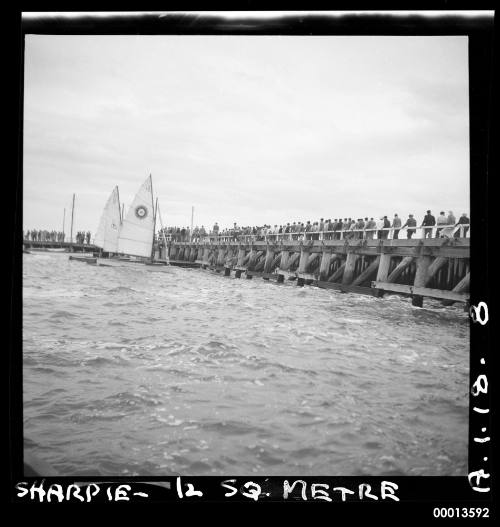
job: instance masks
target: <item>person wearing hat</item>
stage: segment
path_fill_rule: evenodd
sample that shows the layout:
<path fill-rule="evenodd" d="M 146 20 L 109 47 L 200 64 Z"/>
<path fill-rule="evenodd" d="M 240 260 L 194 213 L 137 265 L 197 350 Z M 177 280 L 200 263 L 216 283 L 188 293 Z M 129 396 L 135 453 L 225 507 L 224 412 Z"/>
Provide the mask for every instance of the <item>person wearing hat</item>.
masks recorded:
<path fill-rule="evenodd" d="M 393 231 L 393 239 L 398 239 L 399 231 L 401 228 L 401 224 L 402 224 L 401 220 L 398 216 L 398 214 L 394 214 L 394 217 L 392 225 Z"/>
<path fill-rule="evenodd" d="M 409 216 L 402 228 L 408 227 L 407 232 L 407 239 L 411 239 L 413 234 L 416 232 L 416 229 L 410 227 L 416 227 L 417 223 L 415 219 L 414 218 L 413 214 L 409 214 Z"/>
<path fill-rule="evenodd" d="M 387 217 L 388 216 L 383 216 L 383 229 L 385 230 L 382 230 L 382 239 L 387 239 L 389 235 L 390 222 Z"/>
<path fill-rule="evenodd" d="M 443 229 L 446 224 L 447 226 L 447 219 L 444 211 L 441 211 L 439 216 L 437 218 L 437 227 L 435 237 L 438 238 L 441 236 L 441 232 Z"/>
<path fill-rule="evenodd" d="M 433 229 L 432 228 L 436 223 L 435 217 L 432 215 L 430 210 L 427 210 L 427 214 L 425 215 L 421 226 L 424 227 L 431 227 L 429 228 L 425 228 L 424 231 L 424 238 L 428 238 L 426 237 L 432 238 L 432 233 Z"/>

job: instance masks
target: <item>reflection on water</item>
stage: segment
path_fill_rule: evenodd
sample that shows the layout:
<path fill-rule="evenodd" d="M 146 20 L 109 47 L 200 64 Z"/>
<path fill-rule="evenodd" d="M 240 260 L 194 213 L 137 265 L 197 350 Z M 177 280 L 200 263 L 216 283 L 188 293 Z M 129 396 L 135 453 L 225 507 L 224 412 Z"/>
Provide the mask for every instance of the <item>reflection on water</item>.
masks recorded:
<path fill-rule="evenodd" d="M 118 267 L 95 267 L 72 261 L 64 254 L 38 255 L 23 255 L 23 286 L 24 429 L 30 451 L 49 462 L 63 475 L 289 475 L 465 475 L 467 466 L 469 330 L 467 315 L 459 307 L 443 308 L 437 302 L 423 309 L 412 307 L 410 301 L 394 295 L 382 299 L 288 284 L 229 278 L 194 269 L 165 268 L 162 273 L 137 265 Z"/>

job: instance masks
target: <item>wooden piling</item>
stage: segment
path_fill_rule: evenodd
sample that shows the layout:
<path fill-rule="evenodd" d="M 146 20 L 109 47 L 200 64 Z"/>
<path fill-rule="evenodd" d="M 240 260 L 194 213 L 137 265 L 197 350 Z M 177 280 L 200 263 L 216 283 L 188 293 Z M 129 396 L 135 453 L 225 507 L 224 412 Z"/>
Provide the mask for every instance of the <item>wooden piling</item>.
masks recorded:
<path fill-rule="evenodd" d="M 353 279 L 355 266 L 358 259 L 359 255 L 353 252 L 349 252 L 346 259 L 344 271 L 342 278 L 342 285 L 350 285 Z"/>
<path fill-rule="evenodd" d="M 306 273 L 310 254 L 308 249 L 304 248 L 303 246 L 301 250 L 300 257 L 298 271 L 300 273 Z"/>
<path fill-rule="evenodd" d="M 417 265 L 415 277 L 414 282 L 414 287 L 425 287 L 428 280 L 428 274 L 429 268 L 431 264 L 432 259 L 428 256 L 420 256 L 417 260 Z M 418 307 L 422 307 L 423 303 L 423 297 L 419 295 L 412 295 L 412 305 Z"/>
<path fill-rule="evenodd" d="M 266 253 L 264 264 L 264 273 L 271 273 L 272 271 L 272 265 L 274 258 L 274 251 L 272 247 L 273 246 L 268 246 Z"/>
<path fill-rule="evenodd" d="M 322 253 L 319 274 L 319 280 L 323 281 L 327 280 L 332 258 L 332 254 L 329 251 L 325 250 Z"/>
<path fill-rule="evenodd" d="M 378 268 L 376 277 L 376 281 L 386 282 L 388 277 L 389 270 L 391 261 L 391 254 L 381 254 Z"/>

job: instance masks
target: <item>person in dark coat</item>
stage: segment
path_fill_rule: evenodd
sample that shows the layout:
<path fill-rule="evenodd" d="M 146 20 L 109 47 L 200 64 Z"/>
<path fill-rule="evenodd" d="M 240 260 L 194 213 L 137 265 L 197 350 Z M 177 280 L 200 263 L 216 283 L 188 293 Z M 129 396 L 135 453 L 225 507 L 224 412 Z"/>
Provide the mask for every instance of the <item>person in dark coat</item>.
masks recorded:
<path fill-rule="evenodd" d="M 469 225 L 470 223 L 470 219 L 468 218 L 466 213 L 463 213 L 456 224 L 456 226 L 463 225 Z M 465 226 L 467 227 L 463 227 L 455 232 L 454 237 L 458 238 L 459 237 L 466 237 L 467 232 L 469 228 L 469 226 Z"/>
<path fill-rule="evenodd" d="M 407 227 L 408 227 L 407 232 L 407 239 L 411 239 L 413 235 L 416 231 L 416 229 L 410 227 L 416 227 L 417 223 L 413 216 L 413 214 L 409 214 L 409 216 L 402 228 Z"/>
<path fill-rule="evenodd" d="M 426 237 L 432 238 L 432 233 L 433 229 L 432 228 L 436 223 L 435 217 L 432 215 L 430 210 L 427 210 L 427 211 L 426 215 L 425 215 L 421 226 L 426 227 L 431 227 L 429 228 L 425 228 L 424 231 L 424 238 L 428 238 Z"/>
<path fill-rule="evenodd" d="M 387 239 L 389 234 L 389 230 L 385 230 L 391 228 L 390 227 L 390 222 L 387 217 L 388 216 L 384 216 L 383 219 L 383 228 L 384 230 L 382 230 L 382 239 Z"/>
<path fill-rule="evenodd" d="M 401 228 L 402 223 L 400 217 L 399 219 L 398 214 L 394 214 L 394 217 L 392 225 L 393 231 L 393 239 L 398 239 L 399 231 Z"/>

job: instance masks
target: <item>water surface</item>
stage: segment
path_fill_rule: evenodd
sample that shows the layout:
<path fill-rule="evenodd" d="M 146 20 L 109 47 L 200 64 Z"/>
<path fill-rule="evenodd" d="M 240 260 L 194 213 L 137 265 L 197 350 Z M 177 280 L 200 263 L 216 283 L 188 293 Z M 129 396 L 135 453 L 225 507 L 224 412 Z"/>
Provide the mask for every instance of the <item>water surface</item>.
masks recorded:
<path fill-rule="evenodd" d="M 391 295 L 383 299 L 295 285 L 225 277 L 196 269 L 165 268 L 162 272 L 144 266 L 96 267 L 69 260 L 67 254 L 37 253 L 23 256 L 23 371 L 25 448 L 51 464 L 63 475 L 340 475 L 463 475 L 467 474 L 469 322 L 459 305 L 449 308 L 426 300 L 424 309 L 412 307 L 409 299 Z"/>

